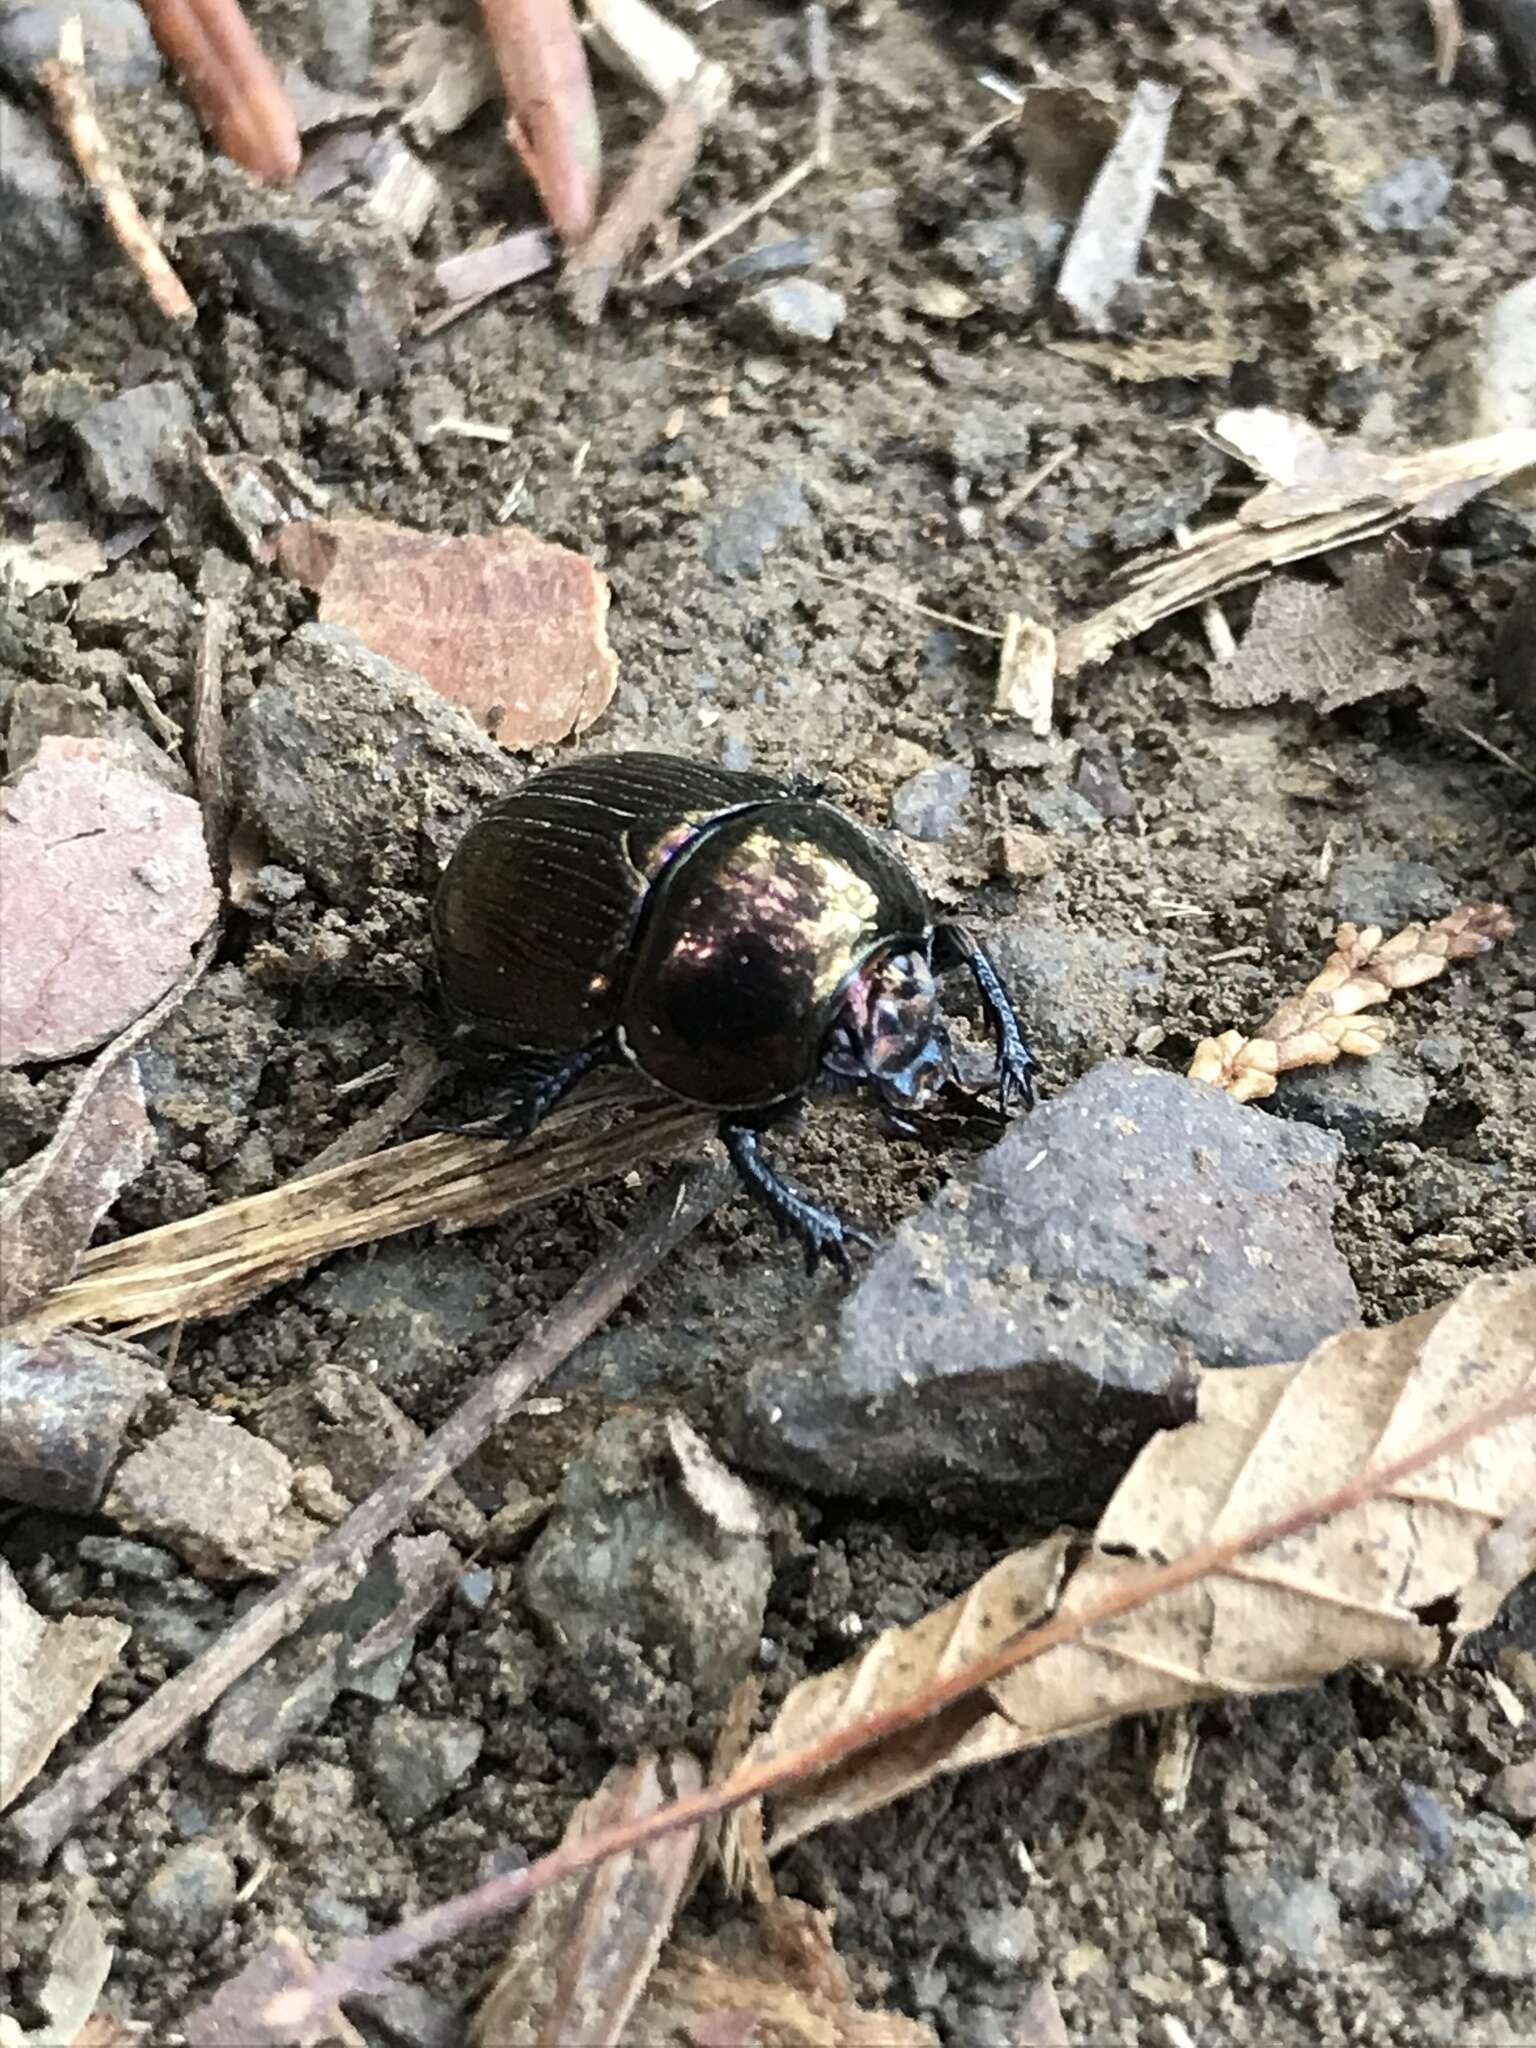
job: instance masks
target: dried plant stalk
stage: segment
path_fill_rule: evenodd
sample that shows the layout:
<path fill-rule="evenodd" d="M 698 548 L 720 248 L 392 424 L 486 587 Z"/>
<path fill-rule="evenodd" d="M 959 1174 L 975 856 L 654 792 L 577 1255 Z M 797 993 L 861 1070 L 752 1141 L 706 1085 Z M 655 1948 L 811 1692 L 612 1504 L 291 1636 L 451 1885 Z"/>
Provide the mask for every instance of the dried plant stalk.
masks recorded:
<path fill-rule="evenodd" d="M 302 159 L 302 146 L 295 114 L 282 83 L 236 0 L 143 0 L 154 38 L 173 66 L 219 149 L 263 183 L 287 182 L 297 173 Z"/>
<path fill-rule="evenodd" d="M 1514 932 L 1514 921 L 1508 909 L 1495 903 L 1463 906 L 1431 925 L 1409 925 L 1388 940 L 1378 926 L 1341 925 L 1335 936 L 1335 948 L 1321 971 L 1301 994 L 1282 1003 L 1258 1035 L 1246 1037 L 1235 1029 L 1200 1043 L 1188 1071 L 1191 1078 L 1209 1083 L 1245 1103 L 1274 1093 L 1278 1074 L 1292 1068 L 1333 1063 L 1342 1053 L 1365 1058 L 1381 1050 L 1387 1036 L 1384 1019 L 1362 1018 L 1359 1012 L 1386 1001 L 1394 991 L 1411 987 L 1441 974 L 1451 961 L 1479 956 Z"/>
<path fill-rule="evenodd" d="M 91 86 L 84 69 L 83 33 L 79 17 L 70 17 L 61 27 L 57 57 L 42 64 L 39 74 L 61 130 L 80 171 L 96 195 L 113 235 L 142 277 L 157 307 L 166 318 L 182 326 L 196 322 L 195 306 L 130 191 L 97 118 Z"/>

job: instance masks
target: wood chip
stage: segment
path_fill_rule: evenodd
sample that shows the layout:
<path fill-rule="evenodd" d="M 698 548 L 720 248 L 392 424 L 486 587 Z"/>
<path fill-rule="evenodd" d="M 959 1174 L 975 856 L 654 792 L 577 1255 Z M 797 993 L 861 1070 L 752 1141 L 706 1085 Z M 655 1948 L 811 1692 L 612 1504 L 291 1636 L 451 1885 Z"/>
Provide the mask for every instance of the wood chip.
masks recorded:
<path fill-rule="evenodd" d="M 53 1749 L 84 1712 L 97 1685 L 114 1666 L 132 1631 L 126 1624 L 104 1619 L 76 1617 L 51 1622 L 31 1607 L 9 1566 L 0 1558 L 0 1637 L 6 1648 L 0 1663 L 0 1812 L 9 1806 L 40 1770 Z"/>
<path fill-rule="evenodd" d="M 1036 737 L 1046 737 L 1052 729 L 1056 659 L 1056 636 L 1050 628 L 1016 613 L 1007 614 L 994 688 L 993 715 L 1025 724 Z"/>
<path fill-rule="evenodd" d="M 1143 81 L 1137 88 L 1121 131 L 1101 166 L 1077 220 L 1057 278 L 1056 295 L 1084 325 L 1097 333 L 1110 327 L 1115 296 L 1134 278 L 1151 216 L 1178 90 L 1159 82 Z"/>

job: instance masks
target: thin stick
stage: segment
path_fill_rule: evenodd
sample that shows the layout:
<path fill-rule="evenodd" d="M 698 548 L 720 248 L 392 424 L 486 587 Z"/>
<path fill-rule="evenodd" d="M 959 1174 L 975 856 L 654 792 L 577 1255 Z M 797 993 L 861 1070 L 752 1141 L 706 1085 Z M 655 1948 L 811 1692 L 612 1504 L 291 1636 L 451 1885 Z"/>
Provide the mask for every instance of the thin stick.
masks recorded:
<path fill-rule="evenodd" d="M 38 1868 L 62 1839 L 145 1762 L 213 1706 L 233 1683 L 314 1611 L 344 1573 L 356 1572 L 388 1536 L 602 1324 L 632 1290 L 722 1202 L 729 1190 L 731 1177 L 722 1163 L 675 1171 L 642 1216 L 607 1254 L 596 1262 L 504 1364 L 490 1374 L 406 1464 L 397 1470 L 211 1647 L 165 1684 L 46 1791 L 19 1808 L 8 1823 L 13 1840 L 30 1868 Z"/>
<path fill-rule="evenodd" d="M 96 195 L 112 233 L 144 281 L 157 308 L 169 320 L 182 326 L 195 323 L 197 310 L 128 187 L 97 118 L 91 84 L 84 71 L 84 44 L 80 18 L 73 15 L 60 26 L 58 57 L 44 61 L 38 72 L 65 140 L 83 176 Z"/>
<path fill-rule="evenodd" d="M 1536 786 L 1536 774 L 1508 752 L 1463 723 L 1453 721 L 1453 729 L 1469 741 L 1486 752 L 1508 769 Z"/>
<path fill-rule="evenodd" d="M 576 318 L 584 325 L 595 324 L 617 272 L 647 232 L 668 212 L 694 165 L 708 129 L 729 102 L 731 76 L 719 64 L 703 64 L 667 108 L 636 151 L 627 177 L 591 232 L 570 257 L 560 286 Z"/>
<path fill-rule="evenodd" d="M 429 1050 L 410 1066 L 389 1095 L 364 1114 L 305 1166 L 301 1179 L 326 1172 L 375 1153 L 422 1106 L 452 1064 Z"/>
<path fill-rule="evenodd" d="M 1236 655 L 1236 642 L 1226 616 L 1214 598 L 1208 598 L 1200 604 L 1199 613 L 1212 659 L 1219 663 L 1230 662 Z M 1184 551 L 1195 544 L 1195 535 L 1187 523 L 1177 523 L 1173 529 L 1173 538 L 1177 547 Z"/>
<path fill-rule="evenodd" d="M 522 1870 L 497 1877 L 347 1951 L 299 1989 L 283 1991 L 268 2003 L 262 2018 L 289 2039 L 304 2038 L 300 2030 L 326 2008 L 428 1949 L 494 1915 L 509 1912 L 560 1881 L 682 1828 L 697 1826 L 758 1798 L 816 1777 L 861 1751 L 917 1726 L 1049 1651 L 1080 1641 L 1099 1625 L 1230 1568 L 1236 1561 L 1389 1493 L 1411 1475 L 1489 1431 L 1536 1411 L 1536 1387 L 1528 1386 L 1481 1410 L 1388 1465 L 1363 1471 L 1338 1488 L 1255 1528 L 1197 1548 L 1168 1564 L 1127 1578 L 1081 1611 L 1034 1628 L 924 1687 L 909 1699 L 854 1721 L 796 1749 L 738 1770 L 716 1785 L 643 1816 L 566 1841 Z"/>
<path fill-rule="evenodd" d="M 1069 441 L 1048 457 L 1006 498 L 998 509 L 1001 517 L 1006 518 L 1029 500 L 1062 468 L 1075 457 L 1078 451 L 1076 441 Z"/>
<path fill-rule="evenodd" d="M 817 87 L 814 147 L 775 181 L 716 226 L 643 276 L 640 287 L 647 290 L 671 279 L 753 221 L 763 216 L 816 172 L 831 168 L 835 146 L 836 88 L 830 61 L 830 42 L 824 5 L 814 4 L 806 9 L 807 67 Z"/>
<path fill-rule="evenodd" d="M 172 64 L 218 148 L 258 180 L 269 183 L 289 182 L 299 169 L 303 153 L 296 116 L 284 86 L 236 0 L 142 0 L 155 39 Z"/>
<path fill-rule="evenodd" d="M 883 590 L 873 584 L 808 564 L 811 574 L 821 580 L 843 587 L 896 608 L 957 629 L 977 637 L 1001 642 L 1005 637 L 1004 633 Z"/>
<path fill-rule="evenodd" d="M 228 883 L 230 811 L 225 772 L 225 725 L 223 703 L 223 656 L 233 617 L 233 598 L 245 581 L 244 572 L 228 558 L 212 551 L 205 558 L 200 577 L 204 600 L 203 625 L 194 665 L 191 696 L 191 766 L 203 816 L 204 836 L 216 882 L 224 889 Z"/>

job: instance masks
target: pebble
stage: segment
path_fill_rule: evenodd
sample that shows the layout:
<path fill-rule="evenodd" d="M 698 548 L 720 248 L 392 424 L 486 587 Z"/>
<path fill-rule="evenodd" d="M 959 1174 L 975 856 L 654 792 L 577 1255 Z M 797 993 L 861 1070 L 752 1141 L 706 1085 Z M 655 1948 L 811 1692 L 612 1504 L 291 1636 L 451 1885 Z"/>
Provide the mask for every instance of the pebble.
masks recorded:
<path fill-rule="evenodd" d="M 1086 1520 L 1101 1506 L 1149 1435 L 1189 1416 L 1195 1363 L 1230 1366 L 1302 1357 L 1323 1337 L 1358 1321 L 1358 1297 L 1330 1232 L 1338 1141 L 1252 1113 L 1200 1085 L 1117 1058 L 1011 1126 L 968 1181 L 950 1185 L 896 1231 L 850 1294 L 836 1297 L 748 1375 L 730 1426 L 742 1460 L 810 1488 L 867 1499 L 918 1498 L 957 1509 L 1024 1502 L 1037 1519 Z"/>
<path fill-rule="evenodd" d="M 143 9 L 135 0 L 29 0 L 0 9 L 0 76 L 21 92 L 38 86 L 41 64 L 58 56 L 60 29 L 71 16 L 81 17 L 85 73 L 95 85 L 104 89 L 141 89 L 156 83 L 164 66 Z"/>
<path fill-rule="evenodd" d="M 1282 1075 L 1272 1104 L 1281 1117 L 1301 1120 L 1338 1134 L 1352 1154 L 1367 1155 L 1384 1141 L 1407 1137 L 1421 1128 L 1435 1095 L 1432 1083 L 1394 1047 L 1368 1058 L 1343 1057 L 1330 1066 L 1299 1069 Z"/>
<path fill-rule="evenodd" d="M 176 1580 L 183 1569 L 177 1559 L 165 1550 L 129 1539 L 87 1534 L 78 1539 L 77 1551 L 80 1558 L 123 1579 L 152 1583 Z"/>
<path fill-rule="evenodd" d="M 1509 1764 L 1502 1769 L 1490 1787 L 1490 1798 L 1501 1812 L 1515 1819 L 1536 1820 L 1536 1758 L 1527 1761 Z"/>
<path fill-rule="evenodd" d="M 989 1969 L 1002 1973 L 1033 1966 L 1040 1959 L 1041 1947 L 1034 1914 L 1027 1905 L 1017 1904 L 965 1910 L 964 1920 L 968 1948 L 977 1960 Z"/>
<path fill-rule="evenodd" d="M 1054 866 L 1055 858 L 1050 842 L 1045 836 L 1021 827 L 1009 826 L 989 840 L 987 852 L 989 870 L 992 874 L 1016 880 L 1032 880 L 1041 878 Z"/>
<path fill-rule="evenodd" d="M 1536 1881 L 1519 1887 L 1510 1886 L 1485 1894 L 1477 1903 L 1469 1956 L 1472 1969 L 1481 1976 L 1496 1982 L 1536 1981 Z"/>
<path fill-rule="evenodd" d="M 701 551 L 706 565 L 716 574 L 730 580 L 760 576 L 766 558 L 784 536 L 804 524 L 808 509 L 799 482 L 788 474 L 748 492 L 718 510 L 702 534 Z"/>
<path fill-rule="evenodd" d="M 209 233 L 205 241 L 225 260 L 238 291 L 279 345 L 344 388 L 377 391 L 392 385 L 398 373 L 400 340 L 413 315 L 410 276 L 393 236 L 329 218 L 287 214 Z"/>
<path fill-rule="evenodd" d="M 484 1733 L 479 1724 L 459 1717 L 427 1717 L 398 1706 L 377 1716 L 369 1732 L 368 1755 L 374 1797 L 395 1830 L 408 1830 L 439 1807 L 471 1771 L 483 1747 Z"/>
<path fill-rule="evenodd" d="M 77 628 L 115 645 L 153 636 L 176 640 L 193 613 L 193 602 L 184 584 L 172 572 L 119 567 L 114 573 L 87 585 L 76 602 L 74 618 Z"/>
<path fill-rule="evenodd" d="M 1336 1968 L 1343 1959 L 1338 1903 L 1326 1884 L 1299 1878 L 1294 1872 L 1265 1868 L 1227 1867 L 1222 1880 L 1223 1903 L 1234 1935 L 1249 1963 L 1278 1965 L 1282 1972 L 1316 1976 Z"/>
<path fill-rule="evenodd" d="M 1418 1041 L 1415 1051 L 1420 1062 L 1439 1078 L 1447 1078 L 1459 1071 L 1465 1062 L 1466 1052 L 1465 1042 L 1459 1037 L 1447 1034 L 1426 1036 Z"/>
<path fill-rule="evenodd" d="M 1453 191 L 1453 179 L 1442 163 L 1433 158 L 1408 158 L 1366 188 L 1358 201 L 1359 216 L 1369 230 L 1379 234 L 1419 232 L 1438 219 Z"/>
<path fill-rule="evenodd" d="M 757 1655 L 771 1573 L 768 1547 L 751 1493 L 712 1453 L 681 1416 L 620 1415 L 600 1428 L 588 1452 L 567 1470 L 554 1511 L 531 1549 L 524 1571 L 524 1595 L 573 1672 L 580 1707 L 615 1749 L 681 1740 L 693 1715 L 717 1712 Z"/>
<path fill-rule="evenodd" d="M 1332 870 L 1324 895 L 1325 908 L 1339 919 L 1363 926 L 1379 924 L 1388 934 L 1410 923 L 1431 921 L 1453 908 L 1456 896 L 1441 874 L 1427 863 L 1368 850 L 1343 855 Z"/>
<path fill-rule="evenodd" d="M 328 1890 L 317 1890 L 307 1895 L 304 1904 L 305 1919 L 320 1932 L 339 1935 L 349 1939 L 361 1938 L 369 1932 L 369 1917 L 365 1908 Z"/>
<path fill-rule="evenodd" d="M 238 1886 L 234 1865 L 228 1854 L 215 1843 L 194 1840 L 173 1852 L 151 1875 L 138 1894 L 128 1914 L 128 1930 L 135 1943 L 153 1953 L 166 1954 L 181 1948 L 200 1949 L 215 1938 L 232 1908 Z"/>
<path fill-rule="evenodd" d="M 956 828 L 962 808 L 972 792 L 972 771 L 958 763 L 938 763 L 913 775 L 894 792 L 892 799 L 892 818 L 895 828 L 911 839 L 926 842 L 941 842 Z"/>
<path fill-rule="evenodd" d="M 163 379 L 135 386 L 89 409 L 74 422 L 74 433 L 81 451 L 87 486 L 100 509 L 111 514 L 164 513 L 170 500 L 162 467 L 175 457 L 178 440 L 194 427 L 191 402 L 181 385 Z"/>
<path fill-rule="evenodd" d="M 842 294 L 809 278 L 786 278 L 767 285 L 745 297 L 734 310 L 730 324 L 735 332 L 755 345 L 793 349 L 830 342 L 847 314 L 847 302 Z"/>

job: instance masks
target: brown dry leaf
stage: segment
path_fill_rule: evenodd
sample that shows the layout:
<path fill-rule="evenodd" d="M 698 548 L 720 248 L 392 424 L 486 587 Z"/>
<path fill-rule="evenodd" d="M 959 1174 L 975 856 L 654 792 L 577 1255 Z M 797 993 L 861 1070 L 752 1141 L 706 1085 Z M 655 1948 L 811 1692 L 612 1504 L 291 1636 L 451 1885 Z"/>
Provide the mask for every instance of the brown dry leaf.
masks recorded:
<path fill-rule="evenodd" d="M 1394 991 L 1412 987 L 1441 974 L 1452 961 L 1477 957 L 1514 933 L 1514 919 L 1502 904 L 1466 904 L 1430 926 L 1409 925 L 1387 940 L 1380 927 L 1339 926 L 1329 960 L 1301 994 L 1283 1002 L 1259 1033 L 1250 1038 L 1234 1030 L 1199 1043 L 1189 1069 L 1190 1078 L 1215 1086 L 1241 1102 L 1263 1099 L 1274 1092 L 1278 1073 L 1303 1066 L 1332 1064 L 1342 1053 L 1367 1058 L 1381 1050 L 1387 1034 L 1382 1020 L 1360 1017 L 1363 1010 L 1385 1002 Z"/>
<path fill-rule="evenodd" d="M 302 1986 L 316 1974 L 316 1966 L 297 1936 L 280 1929 L 271 1942 L 200 2007 L 180 2019 L 178 2032 L 194 2048 L 366 2048 L 363 2039 L 337 2008 L 296 2032 L 290 2025 L 271 2026 L 263 2016 L 270 2001 L 283 1991 Z"/>
<path fill-rule="evenodd" d="M 132 1631 L 123 1623 L 89 1617 L 68 1617 L 52 1622 L 34 1610 L 7 1564 L 0 1558 L 0 1637 L 5 1653 L 0 1659 L 0 1812 L 9 1806 L 39 1771 L 57 1744 L 84 1712 L 98 1683 L 113 1668 Z"/>
<path fill-rule="evenodd" d="M 461 537 L 409 530 L 379 520 L 300 520 L 287 527 L 278 540 L 276 562 L 285 573 L 319 594 L 319 619 L 352 629 L 375 651 L 413 670 L 510 749 L 547 745 L 584 730 L 600 716 L 613 695 L 619 663 L 606 635 L 608 581 L 585 556 L 514 526 L 488 534 Z"/>
<path fill-rule="evenodd" d="M 1421 632 L 1424 613 L 1415 595 L 1425 557 L 1391 536 L 1384 547 L 1352 551 L 1341 565 L 1342 583 L 1334 587 L 1289 577 L 1273 577 L 1260 588 L 1250 625 L 1234 658 L 1212 669 L 1212 695 L 1221 707 L 1247 709 L 1287 699 L 1312 704 L 1325 715 L 1385 692 L 1413 685 L 1414 667 L 1399 651 Z"/>
<path fill-rule="evenodd" d="M 0 794 L 0 926 L 6 933 L 5 973 L 0 985 L 0 1065 L 61 1059 L 94 1048 L 148 1009 L 188 967 L 190 955 L 219 911 L 197 804 L 142 773 L 122 750 L 103 740 L 49 737 L 20 779 Z"/>
<path fill-rule="evenodd" d="M 69 1279 L 96 1226 L 120 1193 L 153 1159 L 157 1144 L 148 1117 L 137 1063 L 131 1056 L 94 1068 L 73 1097 L 52 1139 L 38 1154 L 0 1179 L 0 1322 L 14 1318 Z"/>
<path fill-rule="evenodd" d="M 726 1933 L 708 1947 L 678 1943 L 665 1956 L 635 2017 L 633 2039 L 688 2042 L 695 2048 L 937 2048 L 937 2038 L 929 2026 L 895 2012 L 866 2010 L 858 2004 L 845 1966 L 832 1944 L 829 1916 L 800 1901 L 774 1899 L 761 1909 L 760 1925 L 751 1935 Z"/>
<path fill-rule="evenodd" d="M 1536 1414 L 1526 1413 L 1417 1472 L 1384 1495 L 1117 1618 L 1007 1674 L 976 1697 L 775 1800 L 771 1852 L 830 1822 L 849 1819 L 954 1769 L 1189 1701 L 1299 1687 L 1356 1661 L 1427 1670 L 1443 1656 L 1445 1642 L 1486 1625 L 1509 1590 L 1536 1565 L 1530 1474 L 1536 1467 Z M 1201 1373 L 1199 1420 L 1152 1439 L 1110 1500 L 1086 1555 L 1065 1578 L 1051 1614 L 1070 1618 L 1150 1566 L 1285 1514 L 1369 1468 L 1388 1463 L 1498 1401 L 1536 1387 L 1536 1268 L 1477 1280 L 1447 1304 L 1384 1330 L 1351 1330 L 1325 1341 L 1303 1363 Z M 1034 1621 L 1065 1558 L 1060 1536 L 1005 1559 L 964 1596 L 909 1628 L 889 1631 L 855 1659 L 794 1689 L 753 1754 L 757 1761 L 814 1741 L 854 1719 L 898 1704 L 979 1650 L 995 1650 Z"/>
<path fill-rule="evenodd" d="M 1118 645 L 1183 610 L 1263 576 L 1272 568 L 1382 535 L 1409 518 L 1443 518 L 1481 492 L 1536 463 L 1536 429 L 1517 429 L 1400 456 L 1343 448 L 1332 450 L 1320 476 L 1310 468 L 1316 437 L 1309 428 L 1301 438 L 1277 429 L 1264 460 L 1306 459 L 1309 467 L 1292 482 L 1271 484 L 1245 503 L 1235 518 L 1204 527 L 1175 550 L 1128 565 L 1118 596 L 1091 617 L 1058 631 L 1058 676 L 1069 676 L 1105 658 Z"/>
<path fill-rule="evenodd" d="M 508 1956 L 475 2017 L 470 2038 L 480 2048 L 558 2048 L 559 2043 L 580 2041 L 587 2048 L 609 2048 L 620 2041 L 655 1967 L 691 1869 L 698 1836 L 697 1828 L 679 1831 L 539 1894 L 518 1921 Z M 697 1762 L 684 1751 L 662 1759 L 646 1754 L 632 1767 L 616 1765 L 593 1796 L 574 1812 L 564 1839 L 653 1812 L 670 1799 L 696 1792 L 704 1782 Z M 636 2020 L 636 2033 L 651 2037 Z"/>

